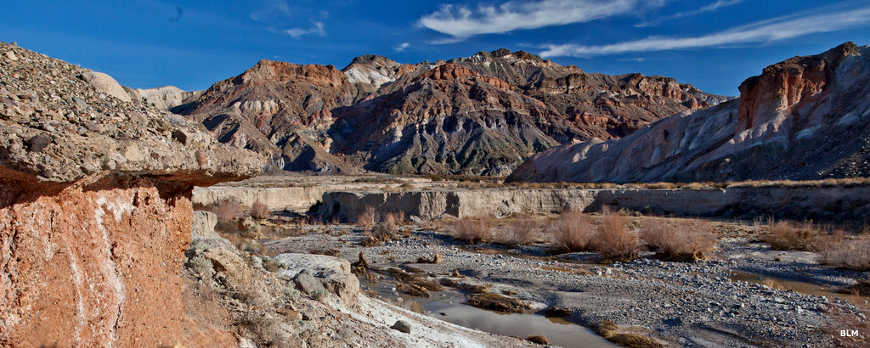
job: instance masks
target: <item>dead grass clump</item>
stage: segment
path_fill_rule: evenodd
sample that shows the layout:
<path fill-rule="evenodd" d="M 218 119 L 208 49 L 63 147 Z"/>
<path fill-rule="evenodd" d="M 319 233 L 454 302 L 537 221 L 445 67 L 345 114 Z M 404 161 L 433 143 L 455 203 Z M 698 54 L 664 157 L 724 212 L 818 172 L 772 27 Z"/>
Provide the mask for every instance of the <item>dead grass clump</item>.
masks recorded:
<path fill-rule="evenodd" d="M 641 231 L 641 238 L 650 248 L 656 251 L 664 258 L 675 261 L 693 261 L 708 258 L 715 248 L 717 239 L 711 225 L 707 223 L 669 223 L 657 219 L 647 222 Z"/>
<path fill-rule="evenodd" d="M 627 219 L 623 216 L 616 214 L 611 214 L 604 217 L 602 222 L 598 227 L 598 232 L 590 244 L 592 249 L 602 255 L 605 259 L 618 260 L 630 260 L 636 258 L 640 250 L 640 240 L 636 232 L 630 231 L 627 225 Z"/>
<path fill-rule="evenodd" d="M 801 224 L 797 224 L 784 221 L 774 223 L 772 219 L 768 224 L 768 229 L 767 234 L 762 238 L 766 243 L 770 244 L 772 248 L 779 250 L 789 250 L 818 251 L 818 247 L 823 235 L 822 231 L 810 222 Z"/>
<path fill-rule="evenodd" d="M 260 219 L 266 219 L 270 217 L 271 213 L 267 205 L 261 201 L 257 200 L 252 204 L 251 209 L 251 213 L 250 211 L 251 216 Z"/>
<path fill-rule="evenodd" d="M 383 245 L 385 242 L 397 239 L 396 230 L 389 227 L 383 223 L 379 223 L 370 230 L 366 230 L 365 237 L 362 242 L 362 245 L 367 247 Z"/>
<path fill-rule="evenodd" d="M 356 224 L 361 227 L 368 229 L 374 225 L 376 221 L 376 212 L 374 207 L 369 206 L 365 209 L 357 216 L 356 220 Z"/>
<path fill-rule="evenodd" d="M 454 237 L 467 243 L 476 243 L 488 241 L 491 239 L 491 235 L 492 221 L 487 218 L 479 218 L 475 219 L 471 218 L 463 218 L 456 221 L 452 226 L 452 230 Z"/>
<path fill-rule="evenodd" d="M 820 252 L 822 256 L 822 263 L 836 267 L 860 271 L 866 271 L 870 270 L 870 238 L 852 239 L 830 237 L 830 242 L 826 243 Z"/>
<path fill-rule="evenodd" d="M 515 298 L 492 293 L 477 293 L 469 296 L 467 302 L 469 305 L 480 308 L 505 313 L 523 313 L 531 310 L 531 307 L 527 304 Z"/>
<path fill-rule="evenodd" d="M 639 348 L 654 348 L 665 347 L 656 340 L 650 337 L 638 334 L 623 331 L 613 322 L 609 320 L 604 320 L 597 325 L 596 330 L 597 333 L 609 341 L 624 347 Z"/>
<path fill-rule="evenodd" d="M 241 205 L 239 201 L 235 199 L 229 198 L 220 201 L 212 207 L 211 211 L 216 214 L 219 221 L 223 223 L 228 223 L 236 219 L 241 215 L 243 210 Z"/>
<path fill-rule="evenodd" d="M 556 241 L 561 247 L 573 252 L 588 250 L 590 243 L 595 236 L 596 231 L 589 217 L 579 212 L 567 212 L 560 215 L 556 222 L 552 225 L 554 234 Z"/>

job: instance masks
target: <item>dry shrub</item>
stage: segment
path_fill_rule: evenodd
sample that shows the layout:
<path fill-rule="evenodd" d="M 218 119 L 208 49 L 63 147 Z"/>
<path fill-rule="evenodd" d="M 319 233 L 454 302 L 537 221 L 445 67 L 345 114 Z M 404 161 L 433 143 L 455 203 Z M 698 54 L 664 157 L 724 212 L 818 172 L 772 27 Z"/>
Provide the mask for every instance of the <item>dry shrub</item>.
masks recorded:
<path fill-rule="evenodd" d="M 402 211 L 397 211 L 395 212 L 391 212 L 386 214 L 383 219 L 383 224 L 387 226 L 388 228 L 392 229 L 396 229 L 402 225 L 406 222 L 405 213 Z"/>
<path fill-rule="evenodd" d="M 520 245 L 527 244 L 533 241 L 534 232 L 538 227 L 537 222 L 532 218 L 522 218 L 509 223 L 506 229 L 504 229 L 505 233 L 498 236 L 496 236 L 499 243 L 509 245 Z"/>
<path fill-rule="evenodd" d="M 870 239 L 866 238 L 856 239 L 845 239 L 841 237 L 830 237 L 829 242 L 824 244 L 826 246 L 821 251 L 822 259 L 822 263 L 836 267 L 861 271 L 866 271 L 870 270 Z"/>
<path fill-rule="evenodd" d="M 480 218 L 476 219 L 468 218 L 461 218 L 454 223 L 452 227 L 454 237 L 468 243 L 475 243 L 487 241 L 491 239 L 491 235 L 492 221 L 488 218 Z"/>
<path fill-rule="evenodd" d="M 712 226 L 707 223 L 697 223 L 691 224 L 687 222 L 671 224 L 660 220 L 652 220 L 647 222 L 641 232 L 641 237 L 646 244 L 666 259 L 678 261 L 691 261 L 703 259 L 710 256 L 716 244 L 716 236 L 712 230 Z"/>
<path fill-rule="evenodd" d="M 375 224 L 376 220 L 376 212 L 374 207 L 369 206 L 365 209 L 357 216 L 356 223 L 359 226 L 367 229 L 371 227 Z"/>
<path fill-rule="evenodd" d="M 773 249 L 782 250 L 818 251 L 818 246 L 823 238 L 822 231 L 810 222 L 799 224 L 783 221 L 774 223 L 772 219 L 768 224 L 768 232 L 764 237 L 764 241 L 769 244 Z"/>
<path fill-rule="evenodd" d="M 251 216 L 260 219 L 266 219 L 270 217 L 271 213 L 267 205 L 258 199 L 252 204 L 251 209 Z"/>
<path fill-rule="evenodd" d="M 598 227 L 598 232 L 590 244 L 591 248 L 607 259 L 622 260 L 630 260 L 637 257 L 640 247 L 640 240 L 637 234 L 627 228 L 627 219 L 623 216 L 617 214 L 605 215 L 602 222 Z"/>
<path fill-rule="evenodd" d="M 229 198 L 220 201 L 212 207 L 211 211 L 216 214 L 219 221 L 223 223 L 228 223 L 236 219 L 241 215 L 243 210 L 241 205 L 239 201 L 235 199 Z"/>
<path fill-rule="evenodd" d="M 556 241 L 560 246 L 572 252 L 588 250 L 590 243 L 595 236 L 596 231 L 589 217 L 579 212 L 567 212 L 560 215 L 556 222 L 553 225 L 554 233 Z"/>
<path fill-rule="evenodd" d="M 617 326 L 615 323 L 609 320 L 604 320 L 597 325 L 595 331 L 600 335 L 609 341 L 623 347 L 638 348 L 659 348 L 665 346 L 656 340 L 650 337 L 636 333 L 625 331 Z"/>

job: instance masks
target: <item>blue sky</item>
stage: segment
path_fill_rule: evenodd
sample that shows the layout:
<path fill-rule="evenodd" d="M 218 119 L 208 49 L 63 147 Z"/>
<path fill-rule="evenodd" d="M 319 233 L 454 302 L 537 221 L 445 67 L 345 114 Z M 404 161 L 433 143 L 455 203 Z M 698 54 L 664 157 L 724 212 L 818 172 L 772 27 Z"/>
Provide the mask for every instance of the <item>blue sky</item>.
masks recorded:
<path fill-rule="evenodd" d="M 736 95 L 739 82 L 759 72 L 765 66 L 796 55 L 815 54 L 849 40 L 861 45 L 870 44 L 870 1 L 726 0 L 534 0 L 444 1 L 282 0 L 258 0 L 231 2 L 182 0 L 74 1 L 12 1 L 5 3 L 0 18 L 0 39 L 88 68 L 109 73 L 127 87 L 146 88 L 172 84 L 187 90 L 208 88 L 212 83 L 236 75 L 263 58 L 300 63 L 332 64 L 341 69 L 356 56 L 372 52 L 406 63 L 453 58 L 504 47 L 539 54 L 562 64 L 574 64 L 587 71 L 613 74 L 635 72 L 673 77 L 712 93 Z"/>

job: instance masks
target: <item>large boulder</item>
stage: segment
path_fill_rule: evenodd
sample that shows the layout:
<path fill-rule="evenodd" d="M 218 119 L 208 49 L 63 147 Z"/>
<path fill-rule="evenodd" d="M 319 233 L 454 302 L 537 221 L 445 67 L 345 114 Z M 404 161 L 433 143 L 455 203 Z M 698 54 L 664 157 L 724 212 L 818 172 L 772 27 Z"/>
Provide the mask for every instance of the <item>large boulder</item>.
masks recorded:
<path fill-rule="evenodd" d="M 179 275 L 186 250 L 191 241 L 192 221 L 191 187 L 247 178 L 260 172 L 265 159 L 253 153 L 219 145 L 197 125 L 148 107 L 133 105 L 118 91 L 116 82 L 110 78 L 12 45 L 0 44 L 0 265 L 0 347 L 83 346 L 232 346 L 238 340 L 225 329 L 185 316 L 184 285 Z M 212 223 L 204 221 L 201 233 Z"/>
<path fill-rule="evenodd" d="M 299 289 L 311 296 L 321 296 L 317 292 L 323 289 L 337 296 L 345 306 L 354 306 L 357 302 L 357 298 L 359 294 L 359 280 L 351 271 L 350 261 L 330 256 L 293 253 L 286 253 L 275 256 L 274 260 L 282 267 L 278 274 L 284 279 L 293 279 Z"/>
<path fill-rule="evenodd" d="M 85 71 L 80 76 L 98 91 L 119 99 L 120 100 L 126 102 L 131 102 L 131 97 L 117 81 L 109 75 L 101 72 L 89 71 Z"/>

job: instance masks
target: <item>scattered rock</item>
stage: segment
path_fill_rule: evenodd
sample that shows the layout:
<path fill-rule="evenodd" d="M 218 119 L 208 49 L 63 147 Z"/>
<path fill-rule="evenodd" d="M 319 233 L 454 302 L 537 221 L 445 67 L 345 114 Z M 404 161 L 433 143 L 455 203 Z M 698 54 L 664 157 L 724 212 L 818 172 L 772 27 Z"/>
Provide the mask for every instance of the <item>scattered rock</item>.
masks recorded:
<path fill-rule="evenodd" d="M 549 345 L 550 343 L 548 339 L 544 336 L 537 335 L 539 336 L 530 336 L 526 337 L 526 340 L 530 342 L 542 345 Z"/>
<path fill-rule="evenodd" d="M 411 332 L 411 328 L 410 324 L 409 324 L 403 320 L 398 320 L 391 327 L 392 329 L 408 334 L 412 333 Z"/>
<path fill-rule="evenodd" d="M 47 146 L 52 143 L 51 137 L 43 133 L 37 135 L 32 137 L 25 142 L 27 146 L 29 151 L 36 152 L 41 152 Z"/>
<path fill-rule="evenodd" d="M 421 257 L 417 259 L 417 263 L 439 264 L 441 264 L 443 260 L 443 258 L 440 253 L 435 253 L 431 259 L 426 259 L 428 258 Z"/>

